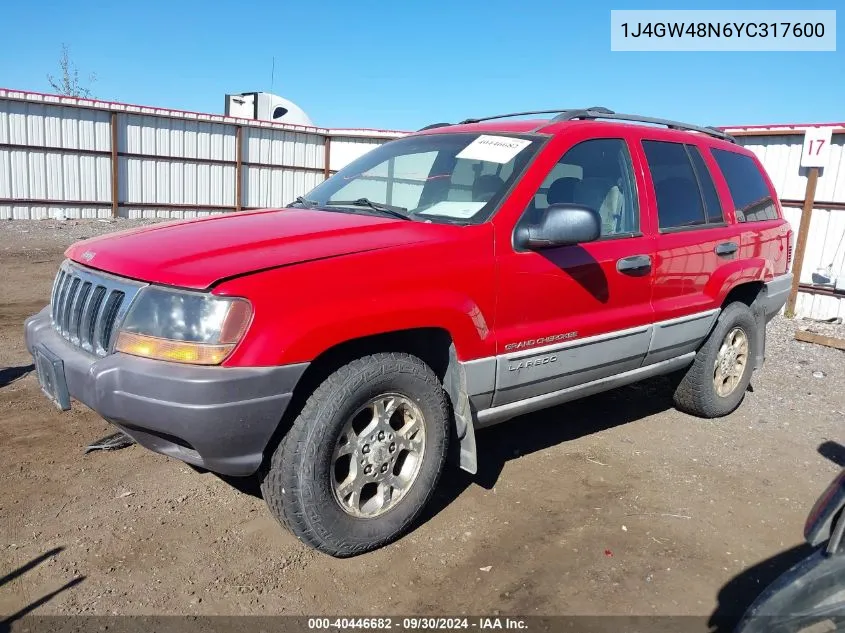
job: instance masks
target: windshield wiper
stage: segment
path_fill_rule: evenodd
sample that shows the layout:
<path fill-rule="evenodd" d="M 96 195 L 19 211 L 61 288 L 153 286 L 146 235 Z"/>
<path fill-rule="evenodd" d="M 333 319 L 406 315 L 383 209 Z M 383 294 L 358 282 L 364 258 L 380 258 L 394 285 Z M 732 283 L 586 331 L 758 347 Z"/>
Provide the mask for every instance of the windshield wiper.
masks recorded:
<path fill-rule="evenodd" d="M 372 201 L 367 198 L 361 198 L 354 200 L 328 201 L 322 206 L 348 206 L 367 207 L 387 214 L 400 219 L 413 220 L 413 218 L 408 212 L 407 208 L 379 203 Z"/>
<path fill-rule="evenodd" d="M 301 205 L 306 208 L 312 208 L 318 205 L 316 201 L 305 198 L 302 196 L 298 196 L 292 204 L 297 203 Z"/>

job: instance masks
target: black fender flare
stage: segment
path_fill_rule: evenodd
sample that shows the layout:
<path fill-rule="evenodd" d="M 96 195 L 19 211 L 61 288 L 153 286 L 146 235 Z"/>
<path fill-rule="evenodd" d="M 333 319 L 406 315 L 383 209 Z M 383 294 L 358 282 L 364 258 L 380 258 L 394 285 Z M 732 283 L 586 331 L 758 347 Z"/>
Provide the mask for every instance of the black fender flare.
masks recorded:
<path fill-rule="evenodd" d="M 467 390 L 466 373 L 462 365 L 458 359 L 455 346 L 451 344 L 449 350 L 449 360 L 443 382 L 444 389 L 449 397 L 452 405 L 456 437 L 459 441 L 459 468 L 471 474 L 476 474 L 478 469 L 476 445 L 474 429 L 474 417 Z"/>

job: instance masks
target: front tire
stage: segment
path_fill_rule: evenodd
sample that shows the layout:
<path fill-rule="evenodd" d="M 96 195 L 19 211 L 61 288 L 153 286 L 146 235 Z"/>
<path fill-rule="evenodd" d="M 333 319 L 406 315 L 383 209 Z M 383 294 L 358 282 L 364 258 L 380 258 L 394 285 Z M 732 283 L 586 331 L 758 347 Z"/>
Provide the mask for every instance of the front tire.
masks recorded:
<path fill-rule="evenodd" d="M 274 453 L 261 486 L 263 496 L 275 518 L 307 545 L 335 557 L 348 557 L 375 549 L 394 541 L 407 530 L 431 498 L 445 465 L 449 436 L 449 411 L 445 393 L 435 373 L 419 358 L 404 353 L 379 353 L 355 360 L 335 371 L 316 389 Z"/>
<path fill-rule="evenodd" d="M 674 403 L 679 410 L 704 418 L 722 417 L 734 411 L 743 399 L 753 371 L 753 360 L 756 356 L 757 334 L 758 324 L 751 309 L 745 303 L 735 302 L 730 304 L 723 310 L 705 343 L 697 353 L 693 364 L 687 369 L 674 393 Z"/>

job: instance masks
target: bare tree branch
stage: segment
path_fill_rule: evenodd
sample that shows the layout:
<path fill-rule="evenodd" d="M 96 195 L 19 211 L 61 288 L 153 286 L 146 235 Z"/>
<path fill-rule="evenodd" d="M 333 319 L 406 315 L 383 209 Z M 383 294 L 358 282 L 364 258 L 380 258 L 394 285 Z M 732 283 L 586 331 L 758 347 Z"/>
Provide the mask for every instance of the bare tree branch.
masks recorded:
<path fill-rule="evenodd" d="M 59 60 L 59 68 L 62 75 L 58 78 L 51 74 L 47 74 L 48 81 L 53 90 L 62 95 L 85 98 L 93 98 L 94 96 L 90 87 L 81 85 L 79 79 L 79 72 L 77 66 L 70 60 L 69 47 L 63 43 Z M 96 82 L 96 75 L 92 72 L 87 79 L 89 84 Z"/>

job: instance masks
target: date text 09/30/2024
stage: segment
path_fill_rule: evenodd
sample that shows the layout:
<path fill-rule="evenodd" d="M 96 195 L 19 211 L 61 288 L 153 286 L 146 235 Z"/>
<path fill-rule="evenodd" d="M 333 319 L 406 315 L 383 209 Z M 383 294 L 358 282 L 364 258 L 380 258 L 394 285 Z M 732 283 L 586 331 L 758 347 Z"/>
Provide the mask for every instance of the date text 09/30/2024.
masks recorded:
<path fill-rule="evenodd" d="M 470 630 L 474 629 L 483 630 L 524 630 L 528 628 L 526 621 L 521 618 L 495 617 L 406 617 L 402 618 L 382 617 L 338 618 L 309 618 L 307 624 L 308 630 Z"/>

